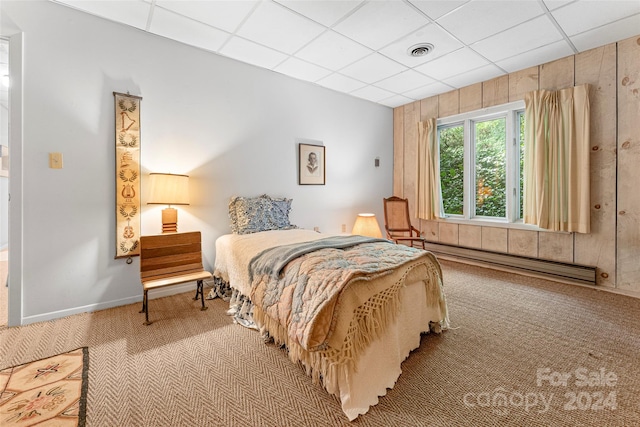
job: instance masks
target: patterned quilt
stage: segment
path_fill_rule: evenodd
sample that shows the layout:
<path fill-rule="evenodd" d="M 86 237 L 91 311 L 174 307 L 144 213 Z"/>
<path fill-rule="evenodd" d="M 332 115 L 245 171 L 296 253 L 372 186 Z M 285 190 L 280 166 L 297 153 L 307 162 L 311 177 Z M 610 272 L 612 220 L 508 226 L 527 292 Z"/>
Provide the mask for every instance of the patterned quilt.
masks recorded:
<path fill-rule="evenodd" d="M 368 291 L 372 296 L 385 295 L 372 301 L 380 306 L 373 309 L 384 309 L 383 305 L 395 297 L 408 273 L 417 265 L 428 265 L 435 278 L 435 289 L 440 293 L 441 274 L 435 257 L 428 252 L 382 240 L 372 240 L 347 245 L 338 237 L 332 237 L 338 240 L 333 248 L 321 240 L 316 242 L 322 248 L 311 251 L 302 251 L 302 255 L 298 254 L 300 247 L 296 244 L 264 251 L 253 259 L 250 267 L 252 279 L 250 297 L 263 324 L 272 323 L 270 329 L 278 328 L 287 336 L 281 338 L 288 346 L 292 344 L 307 352 L 327 349 L 337 325 L 338 308 L 356 312 L 361 301 L 353 298 L 345 298 L 341 301 L 340 296 L 348 293 L 351 287 L 365 287 L 373 283 L 378 284 Z M 391 281 L 375 280 L 388 275 L 393 277 Z M 352 302 L 355 307 L 344 307 Z"/>

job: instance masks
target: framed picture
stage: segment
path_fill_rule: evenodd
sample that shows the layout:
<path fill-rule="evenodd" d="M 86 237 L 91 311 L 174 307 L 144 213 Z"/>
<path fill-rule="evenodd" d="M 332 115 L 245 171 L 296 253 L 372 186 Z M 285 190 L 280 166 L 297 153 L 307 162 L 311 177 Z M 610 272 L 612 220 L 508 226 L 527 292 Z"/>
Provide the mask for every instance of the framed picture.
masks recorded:
<path fill-rule="evenodd" d="M 298 160 L 299 168 L 299 185 L 325 185 L 325 147 L 321 145 L 315 145 L 300 143 L 299 146 L 299 156 Z"/>

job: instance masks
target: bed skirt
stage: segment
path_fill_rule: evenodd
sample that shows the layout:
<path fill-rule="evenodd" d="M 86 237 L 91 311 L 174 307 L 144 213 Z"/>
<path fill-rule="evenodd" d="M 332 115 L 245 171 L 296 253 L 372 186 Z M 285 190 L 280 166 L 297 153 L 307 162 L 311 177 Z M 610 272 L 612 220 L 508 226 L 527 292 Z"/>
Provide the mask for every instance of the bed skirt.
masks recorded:
<path fill-rule="evenodd" d="M 388 389 L 392 389 L 401 373 L 401 364 L 409 355 L 411 351 L 419 347 L 422 334 L 430 332 L 439 333 L 448 327 L 446 312 L 442 313 L 442 306 L 433 305 L 429 307 L 423 303 L 428 297 L 424 281 L 417 281 L 404 286 L 399 290 L 397 303 L 401 307 L 375 339 L 359 352 L 356 360 L 326 367 L 323 376 L 317 368 L 323 361 L 313 360 L 314 356 L 304 355 L 299 348 L 291 348 L 284 343 L 274 339 L 267 331 L 263 331 L 262 335 L 266 342 L 273 341 L 286 349 L 290 359 L 295 363 L 300 362 L 314 382 L 320 382 L 326 390 L 340 399 L 343 412 L 351 421 L 368 411 L 370 407 L 377 404 L 380 397 L 386 395 Z M 228 314 L 233 317 L 234 322 L 249 328 L 259 330 L 253 319 L 254 307 L 249 299 L 217 276 L 214 281 L 214 286 L 207 298 L 211 299 L 219 297 L 229 302 Z"/>

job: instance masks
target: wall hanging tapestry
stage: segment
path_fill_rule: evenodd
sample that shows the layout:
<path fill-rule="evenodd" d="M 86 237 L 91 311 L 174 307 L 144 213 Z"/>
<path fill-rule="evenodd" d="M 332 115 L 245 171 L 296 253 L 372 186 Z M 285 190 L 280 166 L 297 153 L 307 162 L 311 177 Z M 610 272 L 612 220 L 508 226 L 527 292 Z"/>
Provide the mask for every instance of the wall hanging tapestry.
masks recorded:
<path fill-rule="evenodd" d="M 140 217 L 140 107 L 141 97 L 114 92 L 115 102 L 115 133 L 116 155 L 116 258 L 129 257 L 139 255 Z"/>
<path fill-rule="evenodd" d="M 67 353 L 1 370 L 0 375 L 0 425 L 5 426 L 61 425 L 68 426 L 84 426 L 86 417 L 86 405 L 88 382 L 88 347 L 83 347 Z"/>

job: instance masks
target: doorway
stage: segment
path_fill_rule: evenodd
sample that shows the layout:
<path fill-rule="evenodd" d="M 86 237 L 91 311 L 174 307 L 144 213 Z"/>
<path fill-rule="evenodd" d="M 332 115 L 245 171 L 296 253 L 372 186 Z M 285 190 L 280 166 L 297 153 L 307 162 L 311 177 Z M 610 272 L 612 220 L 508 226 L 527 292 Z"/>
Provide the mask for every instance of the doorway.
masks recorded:
<path fill-rule="evenodd" d="M 9 40 L 4 38 L 0 38 L 0 327 L 8 325 L 8 268 L 9 250 L 8 239 L 9 171 L 9 57 Z"/>

